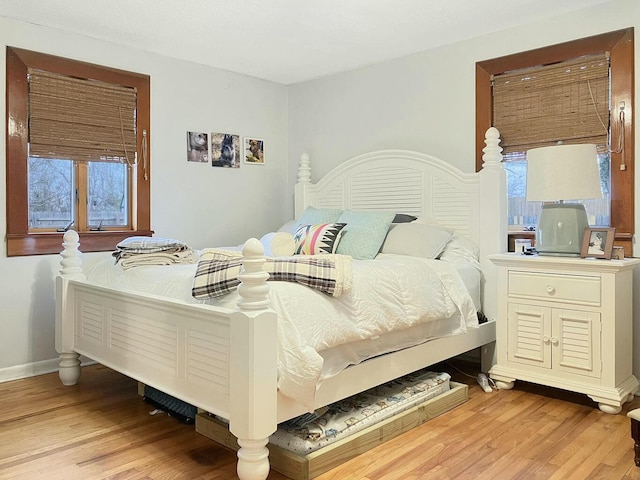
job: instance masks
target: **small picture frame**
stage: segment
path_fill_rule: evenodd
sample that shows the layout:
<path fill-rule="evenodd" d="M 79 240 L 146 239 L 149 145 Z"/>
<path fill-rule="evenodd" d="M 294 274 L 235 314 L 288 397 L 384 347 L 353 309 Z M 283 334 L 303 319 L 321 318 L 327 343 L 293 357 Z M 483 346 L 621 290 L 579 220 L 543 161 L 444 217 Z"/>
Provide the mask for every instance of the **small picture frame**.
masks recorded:
<path fill-rule="evenodd" d="M 212 132 L 211 135 L 211 163 L 212 167 L 240 168 L 240 139 L 239 135 L 226 133 Z"/>
<path fill-rule="evenodd" d="M 620 246 L 614 246 L 613 249 L 611 259 L 614 260 L 624 260 L 624 248 Z"/>
<path fill-rule="evenodd" d="M 259 138 L 251 137 L 244 137 L 244 162 L 248 164 L 259 165 L 264 165 L 265 161 L 264 154 L 264 140 Z"/>
<path fill-rule="evenodd" d="M 187 161 L 194 162 L 205 163 L 209 163 L 209 148 L 208 133 L 187 131 Z"/>
<path fill-rule="evenodd" d="M 584 232 L 581 253 L 581 257 L 585 258 L 590 257 L 594 258 L 611 259 L 615 234 L 615 227 L 594 227 L 592 228 L 586 228 Z"/>

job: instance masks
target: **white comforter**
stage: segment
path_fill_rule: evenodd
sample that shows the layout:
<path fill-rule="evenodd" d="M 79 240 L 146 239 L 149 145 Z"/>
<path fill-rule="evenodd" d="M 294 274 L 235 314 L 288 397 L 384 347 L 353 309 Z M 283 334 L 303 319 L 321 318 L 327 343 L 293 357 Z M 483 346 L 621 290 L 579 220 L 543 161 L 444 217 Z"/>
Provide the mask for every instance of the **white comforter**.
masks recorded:
<path fill-rule="evenodd" d="M 404 329 L 438 319 L 451 318 L 451 326 L 447 334 L 464 333 L 468 327 L 477 327 L 477 318 L 474 304 L 455 267 L 447 262 L 407 256 L 380 254 L 375 260 L 353 261 L 352 293 L 335 299 L 315 290 L 297 284 L 284 282 L 269 282 L 272 307 L 278 314 L 278 358 L 279 376 L 278 385 L 281 392 L 312 410 L 315 391 L 321 376 L 323 365 L 322 351 L 347 343 L 374 338 L 394 330 Z M 196 265 L 154 266 L 136 268 L 125 271 L 111 261 L 104 261 L 95 266 L 89 275 L 89 280 L 106 285 L 117 285 L 121 288 L 176 298 L 187 302 L 200 303 L 190 296 Z M 237 292 L 206 302 L 226 308 L 236 308 Z"/>

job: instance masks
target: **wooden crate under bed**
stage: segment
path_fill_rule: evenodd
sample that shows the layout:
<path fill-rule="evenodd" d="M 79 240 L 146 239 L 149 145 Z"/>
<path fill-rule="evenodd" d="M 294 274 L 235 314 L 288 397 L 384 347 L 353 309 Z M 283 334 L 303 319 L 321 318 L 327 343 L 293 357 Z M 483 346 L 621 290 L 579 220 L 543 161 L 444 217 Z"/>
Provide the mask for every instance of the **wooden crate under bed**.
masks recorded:
<path fill-rule="evenodd" d="M 294 480 L 310 480 L 367 451 L 454 408 L 468 400 L 468 385 L 450 382 L 450 390 L 375 424 L 306 455 L 300 455 L 275 445 L 269 444 L 269 456 L 271 468 Z M 206 413 L 199 413 L 195 419 L 196 431 L 217 442 L 234 450 L 239 449 L 235 436 L 229 432 L 228 425 Z"/>

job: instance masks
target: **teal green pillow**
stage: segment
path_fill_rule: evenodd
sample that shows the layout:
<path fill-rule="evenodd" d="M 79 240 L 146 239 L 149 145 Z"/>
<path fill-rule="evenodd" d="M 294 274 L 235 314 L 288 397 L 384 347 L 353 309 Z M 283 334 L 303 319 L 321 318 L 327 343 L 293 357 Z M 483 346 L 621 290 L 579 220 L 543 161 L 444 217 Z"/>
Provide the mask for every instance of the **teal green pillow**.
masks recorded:
<path fill-rule="evenodd" d="M 356 259 L 372 259 L 376 257 L 384 241 L 395 215 L 395 212 L 385 211 L 361 211 L 345 210 L 339 217 L 337 221 L 341 223 L 347 223 L 346 227 L 342 231 L 342 236 L 339 244 L 336 253 L 341 254 L 349 255 Z"/>
<path fill-rule="evenodd" d="M 312 225 L 332 223 L 337 222 L 338 218 L 342 214 L 342 210 L 337 209 L 317 208 L 309 206 L 304 211 L 296 222 L 294 227 L 291 229 L 291 233 L 295 234 L 300 227 L 306 225 Z"/>

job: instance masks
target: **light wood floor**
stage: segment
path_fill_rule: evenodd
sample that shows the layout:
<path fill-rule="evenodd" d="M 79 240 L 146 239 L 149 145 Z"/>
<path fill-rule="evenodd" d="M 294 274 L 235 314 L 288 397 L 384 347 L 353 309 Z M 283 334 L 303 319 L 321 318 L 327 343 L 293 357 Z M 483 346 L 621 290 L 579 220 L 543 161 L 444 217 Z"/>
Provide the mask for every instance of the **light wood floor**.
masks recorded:
<path fill-rule="evenodd" d="M 640 471 L 633 463 L 633 443 L 626 411 L 640 406 L 639 398 L 626 405 L 621 415 L 604 415 L 580 395 L 560 395 L 555 389 L 542 391 L 539 387 L 518 383 L 516 389 L 485 394 L 472 380 L 445 366 L 441 369 L 470 384 L 470 400 L 463 405 L 317 478 L 321 480 L 519 479 L 640 479 Z M 235 479 L 235 455 L 166 415 L 148 415 L 152 408 L 138 396 L 136 382 L 98 365 L 84 368 L 79 386 L 61 387 L 56 373 L 0 384 L 0 479 L 49 480 Z M 286 480 L 283 476 L 272 471 L 269 480 Z"/>

